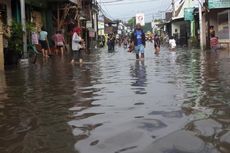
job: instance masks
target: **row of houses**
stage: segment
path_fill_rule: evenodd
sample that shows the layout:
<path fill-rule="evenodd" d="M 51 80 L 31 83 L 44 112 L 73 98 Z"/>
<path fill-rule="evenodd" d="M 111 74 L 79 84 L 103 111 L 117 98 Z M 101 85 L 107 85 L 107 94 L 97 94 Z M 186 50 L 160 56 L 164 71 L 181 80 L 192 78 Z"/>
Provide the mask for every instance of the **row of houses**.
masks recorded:
<path fill-rule="evenodd" d="M 1 0 L 0 5 L 1 19 L 4 25 L 11 25 L 12 21 L 15 21 L 19 23 L 22 23 L 24 31 L 24 51 L 26 51 L 26 47 L 28 39 L 28 35 L 25 30 L 27 23 L 33 23 L 39 32 L 42 26 L 48 31 L 48 36 L 50 40 L 52 36 L 57 30 L 62 30 L 66 38 L 67 42 L 70 42 L 70 40 L 73 28 L 77 26 L 82 28 L 83 32 L 83 36 L 89 49 L 93 43 L 96 39 L 97 35 L 97 28 L 98 30 L 97 24 L 99 8 L 98 3 L 94 0 L 35 0 Z"/>
<path fill-rule="evenodd" d="M 209 48 L 210 36 L 211 33 L 215 32 L 215 34 L 219 39 L 220 44 L 225 48 L 229 49 L 230 45 L 230 1 L 228 0 L 180 0 L 175 3 L 172 9 L 172 11 L 166 12 L 165 16 L 166 18 L 164 25 L 165 31 L 170 35 L 175 37 L 180 45 L 191 45 L 203 48 Z"/>

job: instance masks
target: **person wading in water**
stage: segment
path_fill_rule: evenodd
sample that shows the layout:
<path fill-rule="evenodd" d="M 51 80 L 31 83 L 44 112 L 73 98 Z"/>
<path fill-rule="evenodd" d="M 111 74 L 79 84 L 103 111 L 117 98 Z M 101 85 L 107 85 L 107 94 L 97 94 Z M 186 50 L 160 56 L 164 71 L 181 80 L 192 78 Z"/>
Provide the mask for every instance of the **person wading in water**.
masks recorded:
<path fill-rule="evenodd" d="M 145 34 L 142 29 L 140 24 L 137 24 L 135 29 L 131 36 L 131 41 L 133 46 L 134 44 L 135 48 L 134 48 L 136 55 L 136 59 L 139 59 L 139 54 L 141 54 L 141 59 L 144 59 L 144 51 L 146 43 L 145 40 Z"/>

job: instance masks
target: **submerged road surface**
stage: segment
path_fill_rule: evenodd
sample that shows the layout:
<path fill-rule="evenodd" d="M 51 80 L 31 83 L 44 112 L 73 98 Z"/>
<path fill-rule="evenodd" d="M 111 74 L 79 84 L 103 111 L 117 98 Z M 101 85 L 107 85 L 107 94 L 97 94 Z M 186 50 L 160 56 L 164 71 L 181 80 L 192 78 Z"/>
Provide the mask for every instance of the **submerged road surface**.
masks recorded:
<path fill-rule="evenodd" d="M 41 61 L 35 65 L 22 64 L 18 67 L 6 71 L 0 78 L 0 153 L 230 153 L 230 147 L 230 57 L 228 53 L 222 51 L 218 55 L 205 53 L 199 50 L 178 49 L 175 53 L 162 46 L 159 56 L 153 53 L 153 44 L 149 43 L 146 48 L 145 60 L 136 62 L 134 53 L 129 53 L 121 47 L 116 47 L 115 52 L 108 52 L 106 48 L 94 51 L 90 55 L 85 57 L 85 63 L 72 66 L 69 58 L 52 57 L 46 61 Z"/>

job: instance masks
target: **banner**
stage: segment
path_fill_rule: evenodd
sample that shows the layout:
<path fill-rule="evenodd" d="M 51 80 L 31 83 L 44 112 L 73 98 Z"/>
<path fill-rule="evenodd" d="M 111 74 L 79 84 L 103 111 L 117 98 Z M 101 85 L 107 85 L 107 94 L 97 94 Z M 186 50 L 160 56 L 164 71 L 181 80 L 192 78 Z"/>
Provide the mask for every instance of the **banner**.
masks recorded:
<path fill-rule="evenodd" d="M 194 8 L 184 8 L 184 20 L 189 21 L 195 20 L 194 19 L 194 14 L 193 16 Z"/>
<path fill-rule="evenodd" d="M 136 15 L 136 24 L 138 24 L 138 23 L 142 25 L 140 26 L 144 26 L 145 25 L 144 14 L 145 13 L 139 13 L 137 14 Z"/>
<path fill-rule="evenodd" d="M 208 7 L 209 9 L 222 8 L 230 8 L 230 0 L 209 0 L 208 3 Z"/>

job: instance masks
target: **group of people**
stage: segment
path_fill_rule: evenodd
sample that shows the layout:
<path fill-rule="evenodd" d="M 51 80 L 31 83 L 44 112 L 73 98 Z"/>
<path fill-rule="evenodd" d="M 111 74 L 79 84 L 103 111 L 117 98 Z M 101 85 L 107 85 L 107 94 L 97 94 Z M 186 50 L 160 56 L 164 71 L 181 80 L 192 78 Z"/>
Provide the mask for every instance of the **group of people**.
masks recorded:
<path fill-rule="evenodd" d="M 130 51 L 134 50 L 136 54 L 136 59 L 143 59 L 144 57 L 144 52 L 146 44 L 146 41 L 145 34 L 140 24 L 137 24 L 135 29 L 131 36 L 131 40 L 130 38 L 131 44 L 129 50 Z M 84 45 L 84 41 L 81 37 L 81 30 L 78 26 L 77 28 L 74 28 L 72 38 L 72 45 L 73 57 L 71 61 L 71 63 L 75 63 L 77 59 L 81 64 L 83 62 L 82 53 L 85 47 Z M 55 43 L 55 47 L 60 50 L 62 55 L 63 55 L 64 51 L 63 50 L 63 46 L 65 46 L 65 41 L 63 36 L 60 31 L 56 31 L 58 32 L 54 35 L 53 39 Z M 47 44 L 44 42 L 47 42 L 47 32 L 42 29 L 40 33 L 40 42 L 42 47 L 44 51 L 43 55 L 47 57 L 47 52 L 46 47 L 47 49 Z M 155 51 L 155 54 L 158 54 L 160 51 L 160 44 L 161 44 L 159 35 L 155 34 L 153 38 Z M 210 44 L 211 42 L 211 48 L 216 51 L 218 42 L 218 38 L 216 37 L 214 32 L 212 32 L 211 35 Z M 113 34 L 109 34 L 108 37 L 108 42 L 107 42 L 109 50 L 114 50 L 115 42 L 115 38 Z M 175 37 L 171 36 L 168 41 L 169 45 L 171 51 L 175 51 L 176 47 L 176 42 Z M 124 45 L 128 45 L 129 42 L 127 36 L 123 41 Z"/>
<path fill-rule="evenodd" d="M 82 55 L 82 51 L 85 47 L 84 41 L 81 37 L 81 28 L 77 27 L 73 29 L 72 40 L 72 47 L 73 54 L 71 62 L 72 63 L 76 62 L 77 59 L 81 64 L 83 62 Z M 48 58 L 51 53 L 51 51 L 48 39 L 48 32 L 44 29 L 46 28 L 42 27 L 40 32 L 39 33 L 33 32 L 31 37 L 32 39 L 32 44 L 35 45 L 40 45 L 43 57 Z M 54 54 L 60 54 L 63 56 L 66 49 L 66 42 L 61 30 L 57 30 L 55 34 L 52 37 L 52 39 L 54 46 L 53 50 Z"/>
<path fill-rule="evenodd" d="M 36 46 L 37 45 L 39 45 L 41 49 L 42 54 L 44 58 L 48 58 L 51 54 L 51 50 L 50 45 L 48 39 L 48 33 L 44 27 L 42 27 L 40 32 L 38 33 L 36 32 L 37 30 L 32 31 L 31 34 L 31 43 Z M 61 55 L 64 55 L 64 51 L 65 45 L 66 43 L 63 35 L 60 29 L 52 36 L 52 40 L 54 44 L 54 53 L 57 54 L 60 52 L 61 52 Z"/>
<path fill-rule="evenodd" d="M 133 51 L 134 50 L 136 54 L 136 59 L 140 59 L 139 58 L 143 59 L 144 57 L 144 49 L 146 45 L 145 33 L 143 31 L 140 24 L 137 24 L 135 29 L 131 36 L 131 44 L 129 48 L 129 52 Z M 215 32 L 213 27 L 211 27 L 210 32 L 210 41 L 211 51 L 216 53 L 218 48 L 218 37 L 215 36 Z M 155 54 L 158 54 L 160 51 L 160 46 L 161 44 L 159 35 L 155 34 L 153 37 L 155 52 Z M 171 51 L 175 51 L 177 44 L 176 39 L 172 36 L 170 36 L 168 41 L 168 45 L 169 45 Z M 139 57 L 140 56 L 142 57 Z"/>
<path fill-rule="evenodd" d="M 131 36 L 130 41 L 129 51 L 130 51 L 134 50 L 136 54 L 136 59 L 143 59 L 144 57 L 144 52 L 146 44 L 146 41 L 145 34 L 140 24 L 137 24 L 135 29 Z M 74 28 L 72 38 L 72 45 L 73 57 L 71 61 L 71 63 L 75 63 L 77 59 L 81 64 L 83 62 L 82 53 L 85 47 L 84 45 L 84 41 L 81 37 L 81 30 L 78 26 L 77 28 Z M 53 36 L 53 40 L 55 44 L 56 49 L 60 50 L 62 55 L 64 54 L 63 47 L 65 46 L 65 42 L 64 37 L 61 33 L 61 31 L 57 31 L 57 33 Z M 43 56 L 48 56 L 47 47 L 48 49 L 48 44 L 47 37 L 48 33 L 42 28 L 42 30 L 40 33 L 39 40 L 42 47 L 42 50 Z M 160 52 L 160 48 L 161 44 L 159 35 L 155 34 L 153 38 L 155 51 L 155 54 L 158 54 Z M 116 37 L 112 34 L 109 34 L 107 43 L 109 51 L 110 50 L 114 50 L 115 42 Z M 216 37 L 215 36 L 215 32 L 212 32 L 210 42 L 212 50 L 216 51 L 218 42 L 218 38 Z M 171 51 L 175 51 L 176 47 L 176 42 L 175 37 L 171 36 L 168 41 L 169 46 Z M 129 41 L 127 36 L 123 41 L 124 45 L 128 45 Z"/>
<path fill-rule="evenodd" d="M 137 24 L 135 29 L 131 36 L 131 43 L 129 47 L 129 52 L 133 51 L 134 50 L 136 54 L 136 59 L 143 59 L 144 57 L 144 52 L 146 44 L 145 34 L 143 30 L 142 29 L 140 24 Z M 158 54 L 160 51 L 160 44 L 161 44 L 160 40 L 160 36 L 156 34 L 155 34 L 153 38 L 155 51 L 155 54 Z M 175 51 L 176 46 L 176 42 L 174 38 L 172 37 L 170 37 L 169 41 L 170 49 L 173 51 Z"/>

